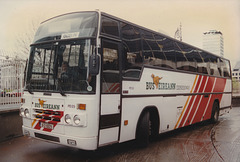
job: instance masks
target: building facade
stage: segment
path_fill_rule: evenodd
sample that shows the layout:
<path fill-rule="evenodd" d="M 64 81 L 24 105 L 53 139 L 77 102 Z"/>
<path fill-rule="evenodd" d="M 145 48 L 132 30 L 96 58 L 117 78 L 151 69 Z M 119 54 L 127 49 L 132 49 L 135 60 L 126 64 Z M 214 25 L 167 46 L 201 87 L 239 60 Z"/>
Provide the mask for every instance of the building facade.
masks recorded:
<path fill-rule="evenodd" d="M 224 57 L 224 49 L 223 36 L 221 32 L 216 30 L 210 30 L 210 31 L 203 33 L 203 49 L 217 55 L 221 57 Z"/>
<path fill-rule="evenodd" d="M 240 62 L 239 60 L 234 68 L 233 67 L 232 74 L 232 78 L 239 82 L 240 82 Z"/>

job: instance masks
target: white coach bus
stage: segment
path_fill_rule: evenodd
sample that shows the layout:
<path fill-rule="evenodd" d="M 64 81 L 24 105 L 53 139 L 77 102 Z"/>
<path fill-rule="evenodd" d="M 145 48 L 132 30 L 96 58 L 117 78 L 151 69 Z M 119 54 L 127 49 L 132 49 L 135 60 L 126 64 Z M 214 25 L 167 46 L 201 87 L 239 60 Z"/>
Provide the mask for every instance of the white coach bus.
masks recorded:
<path fill-rule="evenodd" d="M 158 134 L 176 129 L 209 119 L 217 122 L 219 114 L 231 109 L 231 91 L 232 93 L 230 61 L 169 37 L 165 35 L 148 29 L 99 11 L 91 12 L 78 12 L 61 15 L 45 21 L 41 24 L 36 34 L 31 48 L 27 70 L 26 83 L 20 113 L 23 118 L 23 131 L 24 135 L 60 144 L 87 150 L 94 150 L 106 145 L 137 139 L 144 147 L 148 144 L 149 138 Z"/>

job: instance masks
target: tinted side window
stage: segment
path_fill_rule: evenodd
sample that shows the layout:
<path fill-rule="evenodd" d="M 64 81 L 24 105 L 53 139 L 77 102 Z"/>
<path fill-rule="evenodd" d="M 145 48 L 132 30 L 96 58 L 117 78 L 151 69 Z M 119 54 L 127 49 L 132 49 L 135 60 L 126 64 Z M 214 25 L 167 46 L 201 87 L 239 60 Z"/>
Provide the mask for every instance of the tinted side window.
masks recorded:
<path fill-rule="evenodd" d="M 169 40 L 169 39 L 159 35 L 146 31 L 142 31 L 142 40 L 143 48 L 144 60 L 144 64 L 156 66 L 169 68 L 171 69 L 175 69 L 176 67 L 176 60 L 175 56 L 174 47 L 173 41 Z"/>
<path fill-rule="evenodd" d="M 102 93 L 119 93 L 120 91 L 119 72 L 119 68 L 118 49 L 118 44 L 110 43 L 112 42 L 103 41 L 102 46 L 103 44 L 103 65 L 102 83 Z"/>
<path fill-rule="evenodd" d="M 174 42 L 171 40 L 167 38 L 164 38 L 162 42 L 161 43 L 160 45 L 159 43 L 160 50 L 164 55 L 165 58 L 166 56 L 166 60 L 163 61 L 163 65 L 161 66 L 172 69 L 176 69 L 176 57 L 175 53 L 176 55 L 174 48 Z"/>
<path fill-rule="evenodd" d="M 216 76 L 222 76 L 220 75 L 221 73 L 221 72 L 218 67 L 218 58 L 215 56 L 211 55 L 207 56 L 209 57 L 209 64 L 210 70 L 210 74 Z"/>
<path fill-rule="evenodd" d="M 195 57 L 196 57 L 194 49 L 192 49 L 192 48 L 181 43 L 176 42 L 175 45 L 176 58 L 177 64 L 177 69 L 182 70 L 194 72 L 198 71 L 197 70 L 197 63 Z"/>
<path fill-rule="evenodd" d="M 109 18 L 103 16 L 102 19 L 101 33 L 102 33 L 114 36 L 119 37 L 119 23 L 116 21 Z"/>
<path fill-rule="evenodd" d="M 197 72 L 203 74 L 208 74 L 209 72 L 208 67 L 208 63 L 205 62 L 204 59 L 201 54 L 203 52 L 190 46 L 186 45 L 182 43 L 176 42 L 176 53 L 177 65 L 177 69 L 182 70 L 194 72 Z"/>
<path fill-rule="evenodd" d="M 154 54 L 154 50 L 156 50 L 156 45 L 155 40 L 152 33 L 146 31 L 142 31 L 142 42 L 144 59 L 144 64 L 153 65 L 154 65 L 154 60 L 155 56 Z"/>
<path fill-rule="evenodd" d="M 197 64 L 197 72 L 203 74 L 207 74 L 211 73 L 209 72 L 209 68 L 208 64 L 204 59 L 204 58 L 201 53 L 203 51 L 201 51 L 197 49 L 196 49 L 194 53 L 194 59 L 196 60 Z"/>
<path fill-rule="evenodd" d="M 218 58 L 217 61 L 218 61 L 217 64 L 218 69 L 220 76 L 224 76 L 223 71 L 223 63 L 224 65 L 222 58 Z"/>
<path fill-rule="evenodd" d="M 154 66 L 165 67 L 167 67 L 167 58 L 166 54 L 167 46 L 164 44 L 166 44 L 170 41 L 168 39 L 159 35 L 154 35 L 155 43 L 154 47 L 153 45 L 155 59 Z M 173 66 L 168 66 L 171 68 L 175 68 L 174 64 Z M 164 51 L 165 49 L 165 53 Z"/>
<path fill-rule="evenodd" d="M 230 77 L 231 76 L 230 73 L 231 73 L 230 70 L 230 65 L 229 61 L 225 60 L 223 60 L 223 76 L 226 77 Z"/>
<path fill-rule="evenodd" d="M 139 78 L 140 76 L 143 63 L 143 57 L 141 45 L 141 34 L 139 29 L 133 26 L 128 24 L 122 23 L 121 25 L 123 44 L 123 68 L 124 72 L 123 77 L 134 78 Z"/>
<path fill-rule="evenodd" d="M 153 33 L 146 31 L 142 31 L 142 40 L 143 48 L 144 60 L 144 64 L 155 66 L 163 67 L 167 67 L 166 62 L 167 58 L 163 51 L 163 43 L 162 41 L 164 40 L 162 36 L 160 39 L 159 35 L 157 35 Z M 174 68 L 174 66 L 170 66 L 170 68 Z"/>

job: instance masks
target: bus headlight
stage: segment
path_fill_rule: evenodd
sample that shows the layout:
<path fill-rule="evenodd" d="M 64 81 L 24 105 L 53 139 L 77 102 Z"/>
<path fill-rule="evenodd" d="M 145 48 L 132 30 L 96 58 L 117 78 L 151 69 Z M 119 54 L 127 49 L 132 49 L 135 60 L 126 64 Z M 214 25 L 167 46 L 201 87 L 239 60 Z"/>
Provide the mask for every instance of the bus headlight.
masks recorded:
<path fill-rule="evenodd" d="M 24 111 L 24 113 L 25 117 L 29 118 L 30 116 L 29 110 L 26 108 Z"/>
<path fill-rule="evenodd" d="M 25 113 L 24 115 L 24 108 L 20 108 L 20 116 L 24 117 Z"/>
<path fill-rule="evenodd" d="M 73 119 L 74 123 L 77 125 L 81 124 L 80 123 L 80 117 L 77 115 L 75 115 Z"/>
<path fill-rule="evenodd" d="M 71 124 L 71 116 L 68 114 L 66 114 L 65 117 L 65 121 L 67 124 Z"/>

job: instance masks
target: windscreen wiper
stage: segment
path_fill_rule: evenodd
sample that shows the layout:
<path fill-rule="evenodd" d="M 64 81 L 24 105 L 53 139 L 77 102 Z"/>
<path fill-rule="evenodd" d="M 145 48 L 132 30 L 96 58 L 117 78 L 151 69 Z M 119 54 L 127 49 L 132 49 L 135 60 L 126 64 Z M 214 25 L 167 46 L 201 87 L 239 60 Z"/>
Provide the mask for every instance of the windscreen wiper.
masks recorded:
<path fill-rule="evenodd" d="M 66 95 L 62 88 L 62 82 L 60 78 L 58 80 L 59 89 L 60 93 L 62 96 L 66 96 Z"/>
<path fill-rule="evenodd" d="M 34 94 L 32 91 L 31 87 L 31 83 L 28 83 L 26 86 L 27 89 L 30 94 Z"/>

